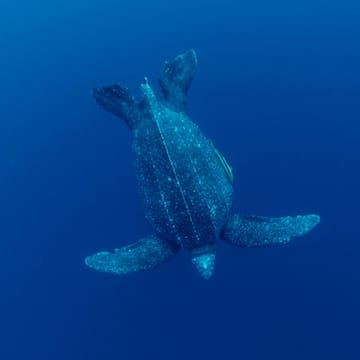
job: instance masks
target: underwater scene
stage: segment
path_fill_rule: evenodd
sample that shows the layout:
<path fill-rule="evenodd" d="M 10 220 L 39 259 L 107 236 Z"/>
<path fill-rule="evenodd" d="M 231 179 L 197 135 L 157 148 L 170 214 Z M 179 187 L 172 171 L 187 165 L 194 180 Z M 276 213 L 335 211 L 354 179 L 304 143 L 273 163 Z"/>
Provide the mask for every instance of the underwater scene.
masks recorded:
<path fill-rule="evenodd" d="M 194 1 L 96 0 L 22 0 L 0 4 L 0 109 L 0 280 L 0 360 L 65 360 L 216 359 L 277 360 L 360 359 L 360 233 L 359 228 L 360 170 L 360 2 L 354 0 L 334 1 L 252 0 Z"/>

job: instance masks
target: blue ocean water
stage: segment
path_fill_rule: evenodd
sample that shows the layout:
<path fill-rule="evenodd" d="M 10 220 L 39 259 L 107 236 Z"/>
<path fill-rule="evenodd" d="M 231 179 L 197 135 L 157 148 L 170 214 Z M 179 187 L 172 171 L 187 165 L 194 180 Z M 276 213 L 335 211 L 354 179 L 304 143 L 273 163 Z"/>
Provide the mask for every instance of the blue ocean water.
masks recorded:
<path fill-rule="evenodd" d="M 185 0 L 181 2 L 133 0 L 73 1 L 18 0 L 1 4 L 0 21 L 0 119 L 0 280 L 0 359 L 109 359 L 359 359 L 360 285 L 359 251 L 360 109 L 360 3 L 356 1 L 312 0 L 297 1 L 231 0 L 216 1 Z M 152 231 L 143 216 L 143 206 L 136 187 L 130 133 L 124 124 L 98 107 L 91 97 L 92 87 L 118 82 L 126 85 L 139 97 L 139 86 L 145 75 L 155 85 L 164 60 L 193 47 L 199 58 L 198 70 L 189 93 L 188 112 L 225 155 L 235 171 L 234 210 L 241 213 L 274 216 L 319 213 L 323 220 L 315 230 L 283 247 L 242 249 L 219 242 L 215 276 L 207 281 L 200 278 L 185 252 L 153 271 L 119 277 L 92 271 L 84 266 L 84 256 L 133 242 Z"/>

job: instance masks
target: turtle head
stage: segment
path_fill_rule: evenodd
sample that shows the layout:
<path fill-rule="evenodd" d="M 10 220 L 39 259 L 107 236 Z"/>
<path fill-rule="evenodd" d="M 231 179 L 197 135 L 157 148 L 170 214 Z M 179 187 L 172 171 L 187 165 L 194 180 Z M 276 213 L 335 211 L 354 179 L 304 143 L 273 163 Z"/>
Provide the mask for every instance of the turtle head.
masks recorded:
<path fill-rule="evenodd" d="M 194 249 L 191 253 L 192 262 L 195 266 L 203 278 L 208 279 L 213 275 L 215 268 L 215 246 L 205 246 L 200 248 Z"/>

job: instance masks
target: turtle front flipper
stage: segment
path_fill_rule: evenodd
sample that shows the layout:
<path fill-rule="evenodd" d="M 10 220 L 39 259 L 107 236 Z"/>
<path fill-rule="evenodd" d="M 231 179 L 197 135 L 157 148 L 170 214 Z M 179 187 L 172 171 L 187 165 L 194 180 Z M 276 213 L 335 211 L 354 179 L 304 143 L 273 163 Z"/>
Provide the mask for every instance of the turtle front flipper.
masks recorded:
<path fill-rule="evenodd" d="M 86 258 L 85 261 L 86 265 L 96 270 L 118 274 L 125 274 L 138 271 L 151 269 L 163 263 L 173 257 L 177 253 L 178 249 L 177 245 L 161 239 L 155 236 L 150 236 L 150 237 L 142 239 L 133 244 L 117 249 L 113 252 L 100 252 Z"/>
<path fill-rule="evenodd" d="M 294 237 L 298 237 L 304 235 L 316 226 L 320 221 L 320 215 L 310 214 L 308 215 L 301 215 L 293 217 L 289 216 L 277 218 L 254 216 L 247 216 L 233 215 L 224 227 L 220 235 L 222 239 L 232 244 L 243 247 L 268 246 L 278 244 L 284 244 L 288 242 Z"/>

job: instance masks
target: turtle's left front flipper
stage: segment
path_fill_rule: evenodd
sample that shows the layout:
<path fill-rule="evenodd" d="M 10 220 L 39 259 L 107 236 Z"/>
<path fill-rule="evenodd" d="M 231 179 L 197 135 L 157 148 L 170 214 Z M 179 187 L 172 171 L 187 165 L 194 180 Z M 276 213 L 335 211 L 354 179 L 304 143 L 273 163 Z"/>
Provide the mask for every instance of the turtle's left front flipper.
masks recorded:
<path fill-rule="evenodd" d="M 151 269 L 163 263 L 173 257 L 177 253 L 178 249 L 177 245 L 161 239 L 155 236 L 150 236 L 150 237 L 142 239 L 133 244 L 117 249 L 113 252 L 100 252 L 86 258 L 85 261 L 86 265 L 99 271 L 115 273 L 119 275 L 138 271 Z"/>
<path fill-rule="evenodd" d="M 221 238 L 226 241 L 235 245 L 243 247 L 266 246 L 278 244 L 284 244 L 288 242 L 294 237 L 302 236 L 315 227 L 320 221 L 320 215 L 311 214 L 309 215 L 301 215 L 294 217 L 289 216 L 277 218 L 254 216 L 247 216 L 233 215 L 224 227 L 220 235 Z"/>

